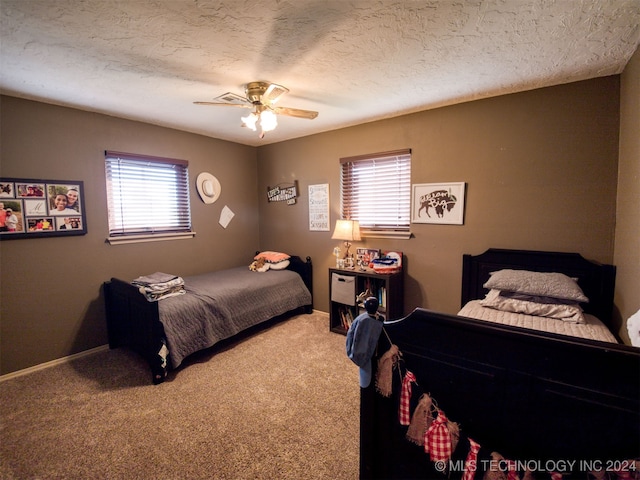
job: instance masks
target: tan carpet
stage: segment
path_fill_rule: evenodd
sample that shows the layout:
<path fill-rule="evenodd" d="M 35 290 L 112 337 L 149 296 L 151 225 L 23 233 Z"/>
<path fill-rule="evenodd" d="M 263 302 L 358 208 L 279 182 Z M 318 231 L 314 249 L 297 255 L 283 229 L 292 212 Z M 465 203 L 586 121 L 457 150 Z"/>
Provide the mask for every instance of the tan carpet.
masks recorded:
<path fill-rule="evenodd" d="M 188 365 L 170 374 L 168 381 L 158 386 L 151 385 L 149 369 L 138 356 L 124 349 L 105 351 L 0 383 L 0 475 L 6 479 L 272 479 L 358 479 L 359 393 L 357 367 L 345 356 L 345 336 L 329 332 L 327 315 L 315 313 L 291 318 L 222 349 L 218 348 L 191 358 Z"/>

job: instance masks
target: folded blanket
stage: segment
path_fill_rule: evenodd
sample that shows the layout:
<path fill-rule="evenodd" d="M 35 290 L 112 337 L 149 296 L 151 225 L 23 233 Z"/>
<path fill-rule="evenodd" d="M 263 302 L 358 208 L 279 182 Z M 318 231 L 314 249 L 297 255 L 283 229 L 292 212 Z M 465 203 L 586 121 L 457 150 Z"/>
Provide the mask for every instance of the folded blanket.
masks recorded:
<path fill-rule="evenodd" d="M 185 294 L 184 284 L 184 280 L 178 276 L 159 272 L 146 276 L 142 276 L 135 279 L 131 282 L 133 286 L 138 286 L 141 294 L 145 295 L 146 299 L 151 302 L 158 301 L 162 299 L 178 295 Z"/>
<path fill-rule="evenodd" d="M 180 278 L 175 275 L 169 274 L 161 272 L 157 272 L 150 275 L 145 276 L 141 276 L 133 280 L 131 283 L 135 285 L 139 285 L 144 286 L 148 285 L 159 284 L 169 282 L 178 278 Z"/>
<path fill-rule="evenodd" d="M 139 291 L 144 295 L 149 302 L 159 301 L 160 300 L 171 297 L 187 293 L 183 286 L 177 286 L 172 289 L 164 290 L 166 291 L 158 292 L 150 291 L 144 287 L 140 287 Z"/>

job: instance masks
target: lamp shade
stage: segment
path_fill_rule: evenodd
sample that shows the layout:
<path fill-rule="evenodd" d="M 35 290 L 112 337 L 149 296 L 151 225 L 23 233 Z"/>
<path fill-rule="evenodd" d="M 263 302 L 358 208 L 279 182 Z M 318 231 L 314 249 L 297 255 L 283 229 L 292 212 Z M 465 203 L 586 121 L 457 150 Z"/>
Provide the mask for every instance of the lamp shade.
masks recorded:
<path fill-rule="evenodd" d="M 333 233 L 331 238 L 334 239 L 348 241 L 360 241 L 361 237 L 359 223 L 357 220 L 340 219 L 336 221 L 335 229 Z"/>

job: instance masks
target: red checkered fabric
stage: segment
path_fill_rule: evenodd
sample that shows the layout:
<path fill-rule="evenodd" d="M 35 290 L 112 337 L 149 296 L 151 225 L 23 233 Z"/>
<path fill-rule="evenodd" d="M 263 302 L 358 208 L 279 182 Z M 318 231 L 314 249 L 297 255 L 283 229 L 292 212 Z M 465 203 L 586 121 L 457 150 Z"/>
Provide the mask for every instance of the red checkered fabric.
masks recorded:
<path fill-rule="evenodd" d="M 411 383 L 417 383 L 416 378 L 413 373 L 407 370 L 403 379 L 401 391 L 400 403 L 399 408 L 399 423 L 406 426 L 410 424 L 410 401 L 412 392 L 412 388 Z"/>
<path fill-rule="evenodd" d="M 429 453 L 431 461 L 435 462 L 440 461 L 448 461 L 452 454 L 452 446 L 451 435 L 448 429 L 447 424 L 448 420 L 445 414 L 442 410 L 438 410 L 438 415 L 433 422 L 425 434 L 425 438 L 424 447 L 425 453 Z"/>
<path fill-rule="evenodd" d="M 477 463 L 478 453 L 480 449 L 480 445 L 472 439 L 468 438 L 470 445 L 470 449 L 466 459 L 464 467 L 464 472 L 461 480 L 473 480 L 477 469 Z"/>

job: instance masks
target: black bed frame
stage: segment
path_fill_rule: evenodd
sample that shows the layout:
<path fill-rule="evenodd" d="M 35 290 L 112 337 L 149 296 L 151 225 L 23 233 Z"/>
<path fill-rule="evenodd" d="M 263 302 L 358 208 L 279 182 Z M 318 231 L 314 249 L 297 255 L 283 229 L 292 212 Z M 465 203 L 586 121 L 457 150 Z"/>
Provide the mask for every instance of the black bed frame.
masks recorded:
<path fill-rule="evenodd" d="M 499 452 L 502 456 L 538 470 L 546 466 L 572 467 L 563 478 L 586 478 L 590 469 L 624 466 L 628 460 L 640 456 L 640 348 L 594 341 L 494 324 L 418 308 L 404 319 L 385 323 L 385 329 L 391 340 L 402 352 L 400 371 L 407 369 L 416 375 L 419 392 L 430 394 L 450 420 L 460 424 L 461 438 L 471 438 L 481 444 L 484 453 Z M 405 440 L 406 429 L 398 423 L 400 372 L 395 372 L 393 395 L 389 399 L 377 393 L 373 384 L 361 392 L 360 477 L 386 479 L 431 478 L 462 478 L 462 463 L 469 451 L 463 446 L 455 451 L 446 473 L 425 454 L 423 448 Z M 464 255 L 462 302 L 483 297 L 486 291 L 482 286 L 491 271 L 506 268 L 561 272 L 576 278 L 591 301 L 585 309 L 609 323 L 611 319 L 615 267 L 588 261 L 576 254 L 503 250 L 490 250 L 478 256 Z M 377 355 L 389 350 L 388 339 L 382 334 Z M 475 478 L 482 479 L 482 468 L 492 468 L 491 463 L 481 463 Z M 547 472 L 533 471 L 537 478 L 550 478 Z"/>
<path fill-rule="evenodd" d="M 103 284 L 104 292 L 109 348 L 126 347 L 130 348 L 142 356 L 150 366 L 154 384 L 161 383 L 166 376 L 167 370 L 171 367 L 163 365 L 158 353 L 163 344 L 165 336 L 163 326 L 159 318 L 158 302 L 150 302 L 139 292 L 138 288 L 125 281 L 115 278 Z M 313 294 L 312 264 L 310 256 L 303 260 L 298 256 L 291 256 L 288 269 L 298 273 L 311 293 Z M 303 312 L 308 314 L 313 311 L 313 302 L 301 308 Z M 296 313 L 301 309 L 297 309 L 277 318 L 284 318 Z M 264 324 L 268 321 L 273 319 L 264 319 Z"/>

